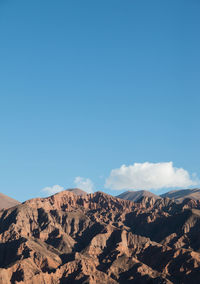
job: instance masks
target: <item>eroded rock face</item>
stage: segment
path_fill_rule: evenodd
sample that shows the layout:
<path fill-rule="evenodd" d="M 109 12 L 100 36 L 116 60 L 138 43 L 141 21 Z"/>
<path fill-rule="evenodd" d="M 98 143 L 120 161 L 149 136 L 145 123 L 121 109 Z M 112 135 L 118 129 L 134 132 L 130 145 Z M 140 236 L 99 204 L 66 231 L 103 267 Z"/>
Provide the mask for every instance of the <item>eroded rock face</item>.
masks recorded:
<path fill-rule="evenodd" d="M 200 283 L 200 242 L 198 237 L 200 233 L 200 201 L 186 200 L 178 205 L 168 198 L 160 199 L 145 197 L 136 203 L 116 198 L 100 192 L 92 194 L 77 195 L 70 191 L 65 191 L 49 197 L 33 199 L 10 209 L 0 211 L 0 284 L 17 283 L 37 284 L 41 283 L 92 283 L 90 284 L 135 283 Z"/>

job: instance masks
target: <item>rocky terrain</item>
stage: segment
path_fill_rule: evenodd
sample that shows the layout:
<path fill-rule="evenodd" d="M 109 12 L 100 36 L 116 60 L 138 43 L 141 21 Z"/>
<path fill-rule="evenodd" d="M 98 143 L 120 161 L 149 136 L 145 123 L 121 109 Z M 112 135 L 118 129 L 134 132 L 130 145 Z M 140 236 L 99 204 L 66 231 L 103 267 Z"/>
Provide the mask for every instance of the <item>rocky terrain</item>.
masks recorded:
<path fill-rule="evenodd" d="M 145 197 L 153 197 L 155 199 L 160 199 L 161 197 L 155 194 L 150 192 L 151 191 L 142 190 L 138 190 L 140 191 L 128 191 L 124 192 L 121 194 L 117 196 L 119 198 L 132 201 L 136 202 L 142 198 Z"/>
<path fill-rule="evenodd" d="M 200 201 L 187 199 L 178 204 L 169 198 L 157 199 L 150 197 L 144 197 L 136 202 L 120 199 L 101 192 L 90 194 L 77 195 L 72 191 L 64 191 L 49 197 L 32 199 L 9 209 L 0 211 L 0 284 L 17 283 L 31 284 L 82 283 L 100 284 L 129 283 L 178 283 L 200 283 Z"/>
<path fill-rule="evenodd" d="M 1 193 L 0 194 L 0 210 L 3 209 L 10 208 L 16 205 L 20 204 L 21 203 L 16 200 L 8 196 Z"/>

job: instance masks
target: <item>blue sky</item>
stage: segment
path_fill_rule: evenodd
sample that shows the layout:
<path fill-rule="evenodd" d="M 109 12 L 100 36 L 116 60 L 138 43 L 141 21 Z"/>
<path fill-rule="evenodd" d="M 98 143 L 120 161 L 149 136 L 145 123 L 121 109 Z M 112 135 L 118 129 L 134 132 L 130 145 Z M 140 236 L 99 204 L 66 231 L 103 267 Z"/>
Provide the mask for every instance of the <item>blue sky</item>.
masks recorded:
<path fill-rule="evenodd" d="M 199 126 L 200 118 L 200 52 L 199 23 L 200 4 L 199 0 L 187 1 L 182 0 L 154 1 L 143 0 L 133 1 L 78 1 L 26 0 L 10 1 L 0 0 L 0 185 L 0 192 L 21 200 L 44 195 L 43 188 L 58 185 L 64 188 L 74 187 L 76 178 L 81 177 L 83 182 L 87 182 L 86 178 L 91 180 L 95 189 L 114 194 L 118 194 L 128 188 L 113 190 L 104 186 L 113 169 L 120 169 L 122 165 L 128 167 L 137 163 L 142 164 L 146 162 L 153 164 L 173 162 L 173 167 L 182 168 L 192 177 L 193 172 L 200 178 L 199 154 L 200 136 Z M 156 192 L 160 193 L 166 190 L 161 188 Z"/>

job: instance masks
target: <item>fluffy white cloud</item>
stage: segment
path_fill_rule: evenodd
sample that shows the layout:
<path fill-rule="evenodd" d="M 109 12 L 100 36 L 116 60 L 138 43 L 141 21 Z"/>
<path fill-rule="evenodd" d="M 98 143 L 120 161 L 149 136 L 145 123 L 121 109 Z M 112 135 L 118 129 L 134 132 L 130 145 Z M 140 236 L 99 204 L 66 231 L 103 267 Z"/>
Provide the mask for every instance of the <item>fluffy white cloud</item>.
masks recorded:
<path fill-rule="evenodd" d="M 58 185 L 55 185 L 51 187 L 46 187 L 42 189 L 42 191 L 47 193 L 50 194 L 54 194 L 59 192 L 65 189 L 63 188 L 65 187 L 62 187 Z"/>
<path fill-rule="evenodd" d="M 79 176 L 75 178 L 74 183 L 76 187 L 81 189 L 87 192 L 88 193 L 92 193 L 94 189 L 94 185 L 92 181 L 88 178 L 79 177 Z"/>
<path fill-rule="evenodd" d="M 190 176 L 188 172 L 182 168 L 177 168 L 173 166 L 173 162 L 153 163 L 146 162 L 144 163 L 135 163 L 129 166 L 123 165 L 120 168 L 112 170 L 109 177 L 106 180 L 105 187 L 116 190 L 128 189 L 131 190 L 147 190 L 151 189 L 172 188 L 181 187 L 183 188 L 195 185 L 197 184 L 197 180 L 193 180 Z"/>

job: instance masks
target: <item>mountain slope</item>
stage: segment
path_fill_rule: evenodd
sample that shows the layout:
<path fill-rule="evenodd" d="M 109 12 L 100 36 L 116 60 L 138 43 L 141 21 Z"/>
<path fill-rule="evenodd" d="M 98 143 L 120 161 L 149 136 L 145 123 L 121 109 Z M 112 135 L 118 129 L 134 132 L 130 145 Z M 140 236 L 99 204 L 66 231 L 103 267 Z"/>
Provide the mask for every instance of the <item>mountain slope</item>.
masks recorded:
<path fill-rule="evenodd" d="M 145 197 L 152 197 L 156 199 L 160 199 L 161 197 L 154 194 L 148 191 L 142 190 L 138 191 L 128 191 L 124 192 L 121 194 L 117 196 L 119 198 L 132 201 L 136 202 L 142 198 Z"/>
<path fill-rule="evenodd" d="M 200 200 L 200 189 L 196 188 L 198 189 L 190 189 L 176 190 L 170 191 L 166 193 L 161 195 L 162 198 L 167 197 L 173 199 L 174 199 L 178 202 L 182 202 L 185 198 L 188 198 L 196 200 Z"/>
<path fill-rule="evenodd" d="M 16 200 L 12 198 L 1 193 L 0 194 L 0 210 L 3 209 L 9 208 L 19 204 L 21 203 Z"/>
<path fill-rule="evenodd" d="M 69 191 L 77 195 L 84 195 L 88 193 L 82 190 L 83 189 L 75 188 L 71 188 L 66 190 Z"/>
<path fill-rule="evenodd" d="M 99 192 L 81 196 L 69 191 L 64 191 L 49 197 L 29 200 L 15 207 L 0 212 L 0 284 L 17 283 L 35 284 L 42 283 L 89 283 L 94 284 L 101 283 L 110 284 L 119 283 L 124 284 L 133 283 L 200 283 L 200 243 L 198 237 L 200 233 L 200 202 L 192 200 L 187 200 L 180 204 L 175 203 L 169 199 L 157 199 L 144 197 L 137 203 L 121 199 Z"/>

